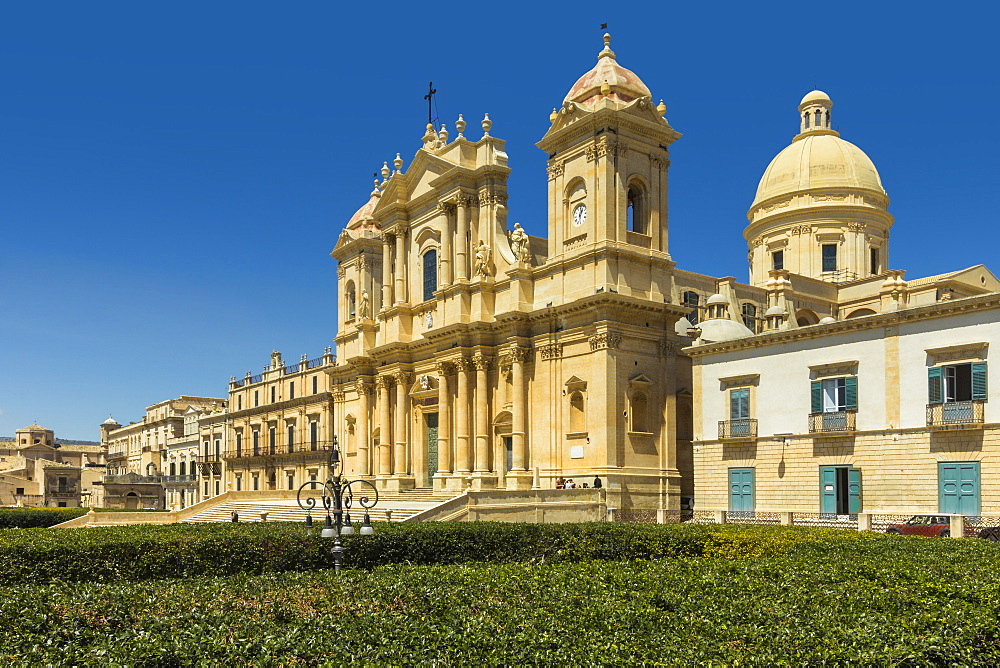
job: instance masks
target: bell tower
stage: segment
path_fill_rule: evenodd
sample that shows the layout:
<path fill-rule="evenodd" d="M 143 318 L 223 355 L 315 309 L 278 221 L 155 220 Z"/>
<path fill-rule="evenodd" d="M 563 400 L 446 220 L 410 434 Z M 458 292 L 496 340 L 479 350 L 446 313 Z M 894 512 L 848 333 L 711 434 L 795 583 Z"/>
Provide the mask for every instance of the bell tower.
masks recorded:
<path fill-rule="evenodd" d="M 669 147 L 680 136 L 665 119 L 666 108 L 662 100 L 654 106 L 650 91 L 634 73 L 620 65 L 610 46 L 611 35 L 604 34 L 604 49 L 599 53 L 597 64 L 574 84 L 558 110 L 554 109 L 550 117 L 551 127 L 537 145 L 548 154 L 549 261 L 589 253 L 596 246 L 614 246 L 647 249 L 648 254 L 669 261 L 667 220 Z"/>

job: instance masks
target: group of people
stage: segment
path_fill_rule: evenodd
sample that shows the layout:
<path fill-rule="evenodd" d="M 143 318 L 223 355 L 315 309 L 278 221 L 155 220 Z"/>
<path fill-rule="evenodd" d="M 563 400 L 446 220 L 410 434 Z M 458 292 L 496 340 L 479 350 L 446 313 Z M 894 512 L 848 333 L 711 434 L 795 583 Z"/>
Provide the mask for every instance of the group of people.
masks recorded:
<path fill-rule="evenodd" d="M 567 478 L 559 477 L 556 481 L 556 489 L 590 488 L 591 486 L 585 482 L 581 484 L 576 483 L 572 478 Z M 599 476 L 595 476 L 592 488 L 599 489 L 603 487 L 602 482 Z"/>

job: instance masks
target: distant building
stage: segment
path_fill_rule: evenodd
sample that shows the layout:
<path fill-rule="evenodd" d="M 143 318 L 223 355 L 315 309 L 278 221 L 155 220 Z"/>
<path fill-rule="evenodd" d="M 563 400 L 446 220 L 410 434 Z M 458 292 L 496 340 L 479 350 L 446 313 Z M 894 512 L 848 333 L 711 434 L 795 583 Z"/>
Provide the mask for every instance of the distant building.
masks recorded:
<path fill-rule="evenodd" d="M 0 506 L 36 506 L 75 507 L 92 505 L 94 501 L 95 483 L 105 472 L 105 449 L 97 442 L 57 440 L 52 430 L 34 424 L 18 430 L 12 440 L 0 440 Z"/>
<path fill-rule="evenodd" d="M 217 398 L 183 396 L 148 406 L 142 420 L 123 426 L 110 418 L 101 425 L 101 441 L 107 450 L 108 473 L 100 482 L 103 492 L 103 504 L 108 507 L 159 509 L 166 507 L 166 485 L 174 492 L 171 503 L 180 504 L 180 490 L 190 490 L 189 480 L 173 477 L 183 474 L 169 472 L 172 456 L 175 472 L 182 461 L 185 465 L 185 479 L 192 475 L 191 468 L 196 461 L 187 441 L 179 440 L 194 434 L 185 434 L 185 419 L 190 417 L 189 412 L 193 408 L 198 414 L 223 412 L 225 408 L 225 399 Z M 185 499 L 184 505 L 192 503 L 195 499 Z"/>

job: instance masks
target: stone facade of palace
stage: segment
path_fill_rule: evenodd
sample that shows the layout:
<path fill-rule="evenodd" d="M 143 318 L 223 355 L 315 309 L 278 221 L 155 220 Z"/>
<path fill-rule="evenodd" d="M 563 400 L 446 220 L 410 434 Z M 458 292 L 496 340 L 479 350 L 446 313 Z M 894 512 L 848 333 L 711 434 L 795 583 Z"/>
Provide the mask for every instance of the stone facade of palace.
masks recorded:
<path fill-rule="evenodd" d="M 99 505 L 101 501 L 99 481 L 105 472 L 104 450 L 98 443 L 57 439 L 52 430 L 34 424 L 18 430 L 12 440 L 0 440 L 0 506 L 32 506 L 73 507 Z"/>

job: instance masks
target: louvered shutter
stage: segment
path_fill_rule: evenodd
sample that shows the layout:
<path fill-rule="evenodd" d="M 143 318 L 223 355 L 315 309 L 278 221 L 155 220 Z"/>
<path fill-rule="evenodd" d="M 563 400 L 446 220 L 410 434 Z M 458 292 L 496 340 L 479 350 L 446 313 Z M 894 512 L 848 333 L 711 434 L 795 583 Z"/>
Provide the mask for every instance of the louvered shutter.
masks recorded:
<path fill-rule="evenodd" d="M 986 362 L 977 362 L 971 364 L 972 378 L 972 400 L 987 400 L 987 366 Z"/>
<path fill-rule="evenodd" d="M 811 413 L 818 413 L 823 411 L 823 406 L 822 381 L 811 381 Z"/>
<path fill-rule="evenodd" d="M 857 400 L 857 377 L 851 376 L 845 378 L 845 410 L 857 410 L 858 405 Z"/>
<path fill-rule="evenodd" d="M 928 369 L 928 404 L 938 404 L 943 402 L 942 371 L 942 367 L 932 367 Z"/>

